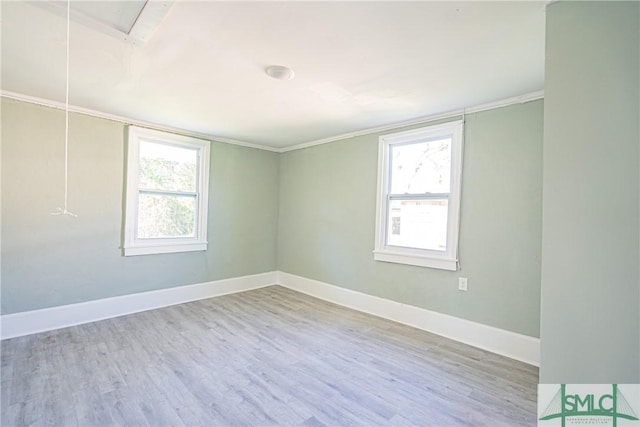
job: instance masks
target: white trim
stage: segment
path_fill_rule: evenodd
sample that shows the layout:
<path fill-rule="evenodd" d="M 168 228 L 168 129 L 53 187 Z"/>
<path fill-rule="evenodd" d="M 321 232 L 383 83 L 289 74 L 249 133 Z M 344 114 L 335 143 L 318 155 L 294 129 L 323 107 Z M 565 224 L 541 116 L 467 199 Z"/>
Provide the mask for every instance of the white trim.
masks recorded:
<path fill-rule="evenodd" d="M 207 220 L 210 170 L 209 166 L 210 152 L 210 141 L 201 139 L 133 126 L 128 126 L 127 132 L 126 191 L 124 238 L 123 242 L 124 256 L 130 256 L 193 251 L 203 251 L 207 249 Z M 140 156 L 140 146 L 141 142 L 164 144 L 180 149 L 195 150 L 197 154 L 197 175 L 196 186 L 194 194 L 196 203 L 195 217 L 195 236 L 186 238 L 155 238 L 141 239 L 137 238 L 140 193 L 139 182 Z"/>
<path fill-rule="evenodd" d="M 379 250 L 374 250 L 374 260 L 378 261 L 411 265 L 453 271 L 457 271 L 457 259 L 439 258 L 432 256 L 423 256 L 410 253 L 394 252 L 387 249 L 383 249 Z"/>
<path fill-rule="evenodd" d="M 540 343 L 539 339 L 429 310 L 350 290 L 318 281 L 283 272 L 278 272 L 278 283 L 284 287 L 350 308 L 394 321 L 439 335 L 536 366 L 540 365 Z"/>
<path fill-rule="evenodd" d="M 461 187 L 463 138 L 464 124 L 463 120 L 453 120 L 443 123 L 379 136 L 377 192 L 374 259 L 380 261 L 443 269 L 453 271 L 457 271 L 457 260 Z M 446 230 L 446 251 L 425 250 L 414 247 L 400 247 L 389 244 L 389 213 L 393 178 L 391 168 L 390 148 L 400 145 L 419 143 L 434 138 L 440 138 L 451 138 L 450 179 L 450 189 L 448 195 L 448 208 Z M 420 194 L 410 194 L 418 199 Z"/>
<path fill-rule="evenodd" d="M 72 105 L 69 105 L 69 111 L 132 125 L 140 126 L 204 139 L 208 139 L 224 143 L 279 153 L 287 152 L 364 135 L 372 134 L 414 125 L 425 124 L 429 122 L 503 107 L 516 104 L 522 104 L 544 98 L 544 91 L 541 90 L 488 103 L 431 115 L 415 119 L 382 126 L 374 127 L 315 140 L 279 148 L 228 138 L 181 129 L 126 117 Z M 65 109 L 65 104 L 60 102 L 4 90 L 0 90 L 0 96 L 16 100 L 59 109 Z"/>
<path fill-rule="evenodd" d="M 183 129 L 131 118 L 86 108 L 73 105 L 69 105 L 69 111 L 94 117 L 105 119 L 122 123 L 126 125 L 133 125 L 166 132 L 187 136 L 251 148 L 274 152 L 280 152 L 280 149 L 276 148 L 213 135 L 190 131 Z M 0 90 L 0 96 L 6 98 L 58 109 L 65 110 L 65 103 L 50 100 L 4 90 Z"/>
<path fill-rule="evenodd" d="M 5 315 L 0 316 L 0 338 L 4 339 L 16 337 L 73 326 L 168 306 L 260 288 L 277 284 L 277 272 L 271 272 L 214 281 L 199 284 L 180 286 L 164 289 L 85 302 Z"/>
<path fill-rule="evenodd" d="M 399 122 L 392 124 L 369 128 L 302 143 L 286 147 L 281 148 L 277 151 L 281 153 L 291 151 L 297 150 L 341 140 L 370 134 L 383 132 L 387 131 L 415 125 L 426 124 L 429 122 L 461 116 L 468 114 L 475 113 L 517 104 L 522 104 L 544 98 L 544 91 L 540 90 L 519 96 L 498 100 L 491 102 L 474 106 L 452 110 L 447 112 L 434 114 L 411 120 Z"/>
<path fill-rule="evenodd" d="M 399 122 L 392 124 L 365 129 L 279 148 L 211 135 L 163 125 L 77 106 L 69 105 L 69 111 L 132 125 L 140 126 L 204 139 L 209 139 L 219 142 L 279 153 L 287 152 L 364 135 L 372 134 L 414 125 L 425 124 L 429 122 L 503 107 L 516 104 L 522 104 L 544 98 L 544 91 L 540 90 L 518 96 L 512 97 L 474 106 L 426 116 L 417 119 Z M 59 109 L 65 109 L 65 104 L 60 102 L 4 90 L 0 90 L 0 96 L 16 100 Z"/>
<path fill-rule="evenodd" d="M 360 311 L 401 323 L 537 366 L 540 361 L 540 338 L 527 336 L 440 313 L 331 285 L 326 283 L 279 271 L 264 273 L 140 293 L 5 315 L 0 316 L 0 336 L 3 340 L 112 318 L 183 303 L 251 290 L 278 284 L 289 289 Z"/>
<path fill-rule="evenodd" d="M 134 246 L 123 248 L 123 256 L 132 256 L 145 255 L 160 254 L 184 252 L 205 251 L 207 250 L 208 241 L 192 243 L 180 243 L 158 244 L 152 244 L 148 245 L 138 244 Z"/>

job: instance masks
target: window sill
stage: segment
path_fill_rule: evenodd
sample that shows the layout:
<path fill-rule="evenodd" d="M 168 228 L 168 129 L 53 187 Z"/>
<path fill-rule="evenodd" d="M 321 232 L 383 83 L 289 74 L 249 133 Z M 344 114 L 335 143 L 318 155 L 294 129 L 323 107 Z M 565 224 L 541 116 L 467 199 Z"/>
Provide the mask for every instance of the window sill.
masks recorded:
<path fill-rule="evenodd" d="M 422 255 L 405 253 L 386 250 L 374 250 L 374 260 L 379 261 L 411 265 L 445 270 L 452 271 L 457 271 L 457 260 L 453 259 L 431 257 Z"/>
<path fill-rule="evenodd" d="M 123 252 L 125 257 L 126 256 L 149 255 L 156 254 L 177 253 L 182 252 L 203 251 L 207 251 L 207 242 L 199 242 L 195 243 L 165 244 L 144 245 L 140 245 L 125 247 Z"/>

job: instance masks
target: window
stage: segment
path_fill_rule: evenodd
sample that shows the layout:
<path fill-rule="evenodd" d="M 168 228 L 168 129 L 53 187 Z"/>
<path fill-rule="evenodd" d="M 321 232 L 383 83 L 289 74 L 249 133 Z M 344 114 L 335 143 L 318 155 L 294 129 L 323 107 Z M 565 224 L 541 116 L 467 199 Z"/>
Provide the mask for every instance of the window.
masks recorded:
<path fill-rule="evenodd" d="M 209 142 L 202 140 L 153 130 L 130 126 L 128 130 L 128 144 L 124 249 L 124 256 L 207 250 L 207 207 L 209 164 Z"/>
<path fill-rule="evenodd" d="M 463 121 L 456 121 L 398 133 L 381 136 L 379 140 L 379 159 L 376 240 L 374 254 L 375 260 L 423 266 L 455 271 L 457 267 L 457 253 L 461 174 Z"/>

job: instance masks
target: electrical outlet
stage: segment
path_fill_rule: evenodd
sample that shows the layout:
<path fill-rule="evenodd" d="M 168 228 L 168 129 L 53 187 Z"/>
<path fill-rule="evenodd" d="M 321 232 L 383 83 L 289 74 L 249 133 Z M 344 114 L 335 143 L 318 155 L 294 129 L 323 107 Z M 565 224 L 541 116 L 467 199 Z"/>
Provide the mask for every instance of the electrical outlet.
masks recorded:
<path fill-rule="evenodd" d="M 459 280 L 458 289 L 461 291 L 467 291 L 468 287 L 468 279 L 463 277 L 460 277 Z"/>

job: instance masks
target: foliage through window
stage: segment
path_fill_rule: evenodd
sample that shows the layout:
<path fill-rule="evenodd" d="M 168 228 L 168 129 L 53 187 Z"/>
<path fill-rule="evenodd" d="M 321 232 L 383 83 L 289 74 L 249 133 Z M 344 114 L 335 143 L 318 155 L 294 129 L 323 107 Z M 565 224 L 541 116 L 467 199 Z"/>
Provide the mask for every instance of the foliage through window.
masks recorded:
<path fill-rule="evenodd" d="M 127 195 L 124 251 L 126 255 L 206 250 L 206 211 L 207 203 L 209 142 L 197 139 L 136 127 L 129 127 L 127 178 Z"/>
<path fill-rule="evenodd" d="M 380 137 L 379 180 L 375 260 L 403 263 L 452 270 L 456 269 L 462 147 L 462 121 L 448 123 Z"/>

